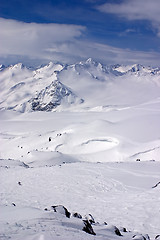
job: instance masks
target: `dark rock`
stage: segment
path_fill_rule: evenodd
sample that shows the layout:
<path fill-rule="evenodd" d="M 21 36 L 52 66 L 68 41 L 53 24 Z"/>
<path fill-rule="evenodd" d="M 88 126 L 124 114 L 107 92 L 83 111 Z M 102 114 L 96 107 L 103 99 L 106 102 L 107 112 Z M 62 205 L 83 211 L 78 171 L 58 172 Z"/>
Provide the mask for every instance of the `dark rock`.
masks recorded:
<path fill-rule="evenodd" d="M 93 229 L 90 222 L 87 220 L 83 220 L 84 224 L 84 226 L 82 230 L 86 232 L 87 233 L 88 233 L 92 235 L 96 235 L 96 234 Z"/>
<path fill-rule="evenodd" d="M 54 211 L 55 212 L 65 215 L 67 218 L 70 218 L 71 214 L 65 207 L 61 205 L 56 205 L 58 206 L 51 206 L 51 207 Z"/>
<path fill-rule="evenodd" d="M 57 137 L 59 136 L 63 136 L 62 135 L 61 133 L 57 133 Z"/>
<path fill-rule="evenodd" d="M 82 216 L 78 213 L 73 213 L 73 217 L 77 218 L 82 219 Z"/>
<path fill-rule="evenodd" d="M 105 228 L 114 234 L 116 234 L 118 236 L 123 236 L 120 231 L 117 227 L 113 225 L 109 225 L 107 224 Z"/>
<path fill-rule="evenodd" d="M 148 234 L 145 235 L 146 240 L 150 240 L 150 238 Z"/>
<path fill-rule="evenodd" d="M 120 232 L 120 230 L 115 226 L 114 228 L 115 234 L 119 236 L 123 236 Z"/>
<path fill-rule="evenodd" d="M 158 235 L 154 238 L 156 239 L 160 239 L 160 235 Z"/>
<path fill-rule="evenodd" d="M 156 188 L 160 183 L 159 181 L 158 183 L 153 186 L 152 188 Z"/>
<path fill-rule="evenodd" d="M 91 223 L 89 224 L 94 224 L 95 222 L 95 221 L 92 215 L 91 214 L 87 214 L 89 215 L 85 216 L 85 219 L 89 221 Z"/>
<path fill-rule="evenodd" d="M 144 237 L 141 233 L 140 235 L 134 235 L 132 238 L 136 240 L 150 240 L 149 236 L 146 234 Z"/>
<path fill-rule="evenodd" d="M 27 163 L 22 162 L 22 166 L 26 168 L 29 168 L 29 165 L 25 164 Z"/>
<path fill-rule="evenodd" d="M 126 228 L 123 227 L 122 230 L 123 232 L 127 232 Z"/>
<path fill-rule="evenodd" d="M 11 204 L 14 206 L 16 206 L 16 204 L 14 203 Z"/>

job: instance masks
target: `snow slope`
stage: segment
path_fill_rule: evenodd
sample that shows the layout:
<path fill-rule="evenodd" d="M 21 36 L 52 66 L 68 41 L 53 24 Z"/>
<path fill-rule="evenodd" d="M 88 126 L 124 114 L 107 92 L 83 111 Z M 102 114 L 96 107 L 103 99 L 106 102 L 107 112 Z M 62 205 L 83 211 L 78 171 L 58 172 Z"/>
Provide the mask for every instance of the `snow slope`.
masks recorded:
<path fill-rule="evenodd" d="M 140 65 L 130 66 L 104 66 L 89 59 L 85 62 L 81 62 L 73 65 L 64 66 L 51 63 L 36 70 L 26 68 L 20 64 L 6 68 L 1 68 L 0 76 L 1 82 L 0 140 L 0 239 L 23 239 L 27 240 L 76 239 L 122 239 L 126 240 L 135 239 L 144 240 L 153 239 L 160 234 L 159 220 L 160 216 L 160 157 L 160 112 L 159 69 L 147 68 Z M 87 218 L 89 223 L 88 227 L 93 234 L 86 233 L 84 230 Z M 65 217 L 64 205 L 71 214 L 70 218 Z M 48 104 L 58 102 L 55 107 L 48 109 Z M 31 100 L 39 106 L 33 110 Z M 116 227 L 120 230 L 121 237 L 115 233 Z M 74 213 L 80 214 L 82 218 L 75 218 Z M 50 206 L 59 206 L 57 212 Z M 89 214 L 95 218 L 93 223 Z"/>

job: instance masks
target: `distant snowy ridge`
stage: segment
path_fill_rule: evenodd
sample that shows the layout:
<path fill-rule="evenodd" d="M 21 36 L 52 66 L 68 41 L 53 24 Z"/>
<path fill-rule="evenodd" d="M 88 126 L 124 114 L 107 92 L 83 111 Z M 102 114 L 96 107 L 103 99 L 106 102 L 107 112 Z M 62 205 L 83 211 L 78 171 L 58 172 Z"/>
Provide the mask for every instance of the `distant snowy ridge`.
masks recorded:
<path fill-rule="evenodd" d="M 5 109 L 14 110 L 22 112 L 29 111 L 63 111 L 67 109 L 73 109 L 75 107 L 79 109 L 88 110 L 104 109 L 104 106 L 113 106 L 117 105 L 122 106 L 140 104 L 150 101 L 159 97 L 160 77 L 160 68 L 145 67 L 138 64 L 127 66 L 120 65 L 106 66 L 100 63 L 97 63 L 90 58 L 87 60 L 71 65 L 55 64 L 51 62 L 48 64 L 36 69 L 28 68 L 21 63 L 7 67 L 0 65 L 0 80 L 1 84 L 0 89 L 1 94 L 0 101 L 0 109 Z"/>
<path fill-rule="evenodd" d="M 91 58 L 90 58 L 85 61 L 82 61 L 78 63 L 71 65 L 69 65 L 69 67 L 73 67 L 78 70 L 78 68 L 84 69 L 88 69 L 90 71 L 94 69 L 98 70 L 99 71 L 104 72 L 107 74 L 120 75 L 124 75 L 129 73 L 136 74 L 144 75 L 145 74 L 160 74 L 160 68 L 158 67 L 144 66 L 140 64 L 126 65 L 114 64 L 116 65 L 106 65 L 99 63 L 95 61 Z"/>
<path fill-rule="evenodd" d="M 32 70 L 36 73 L 41 72 L 50 71 L 52 72 L 56 70 L 60 71 L 66 68 L 71 67 L 80 67 L 84 69 L 88 69 L 92 67 L 92 68 L 96 68 L 107 73 L 111 73 L 116 74 L 116 72 L 118 72 L 122 74 L 125 74 L 129 72 L 137 73 L 139 73 L 160 74 L 160 67 L 144 66 L 140 64 L 124 65 L 119 64 L 109 65 L 105 65 L 95 61 L 91 58 L 89 58 L 85 61 L 81 61 L 77 63 L 73 64 L 68 64 L 64 65 L 60 63 L 56 64 L 57 63 L 50 62 L 46 65 L 40 65 L 42 66 L 36 68 L 31 66 L 30 67 L 26 67 L 23 63 L 18 63 L 14 65 L 6 66 L 2 64 L 0 64 L 0 71 L 5 70 L 10 71 L 10 70 L 14 71 L 26 69 L 28 70 Z"/>

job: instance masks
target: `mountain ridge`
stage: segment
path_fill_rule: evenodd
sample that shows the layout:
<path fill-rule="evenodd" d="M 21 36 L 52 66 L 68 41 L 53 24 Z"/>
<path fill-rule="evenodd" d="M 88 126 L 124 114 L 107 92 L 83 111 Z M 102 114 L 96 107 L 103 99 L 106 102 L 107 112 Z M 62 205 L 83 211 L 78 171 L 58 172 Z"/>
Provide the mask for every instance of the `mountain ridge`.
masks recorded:
<path fill-rule="evenodd" d="M 65 68 L 69 66 L 80 65 L 84 65 L 88 66 L 90 65 L 99 66 L 102 68 L 112 69 L 116 69 L 120 67 L 121 67 L 125 68 L 121 71 L 124 72 L 126 72 L 130 71 L 134 72 L 138 71 L 139 72 L 143 69 L 147 69 L 149 72 L 149 70 L 154 71 L 157 73 L 159 73 L 160 71 L 160 67 L 146 66 L 138 63 L 136 64 L 131 64 L 127 65 L 116 63 L 118 64 L 108 64 L 110 65 L 103 64 L 99 62 L 95 61 L 91 58 L 89 58 L 86 60 L 71 64 L 65 64 L 58 62 L 56 63 L 50 62 L 46 64 L 41 64 L 41 65 L 36 67 L 30 66 L 28 67 L 26 66 L 21 62 L 18 63 L 5 66 L 4 64 L 0 64 L 0 71 L 5 69 L 10 68 L 14 69 L 17 68 L 21 68 L 21 69 L 25 68 L 29 70 L 36 70 L 34 71 L 45 68 L 50 68 L 57 65 L 61 65 L 64 69 Z M 127 70 L 127 68 L 128 68 L 130 69 Z M 121 72 L 120 68 L 119 71 Z M 124 69 L 126 68 L 126 71 Z"/>
<path fill-rule="evenodd" d="M 78 109 L 83 108 L 85 109 L 94 108 L 98 106 L 115 105 L 117 104 L 124 105 L 125 101 L 124 97 L 126 93 L 133 98 L 138 99 L 138 104 L 151 99 L 147 97 L 149 91 L 156 92 L 155 97 L 160 97 L 154 85 L 160 86 L 159 78 L 160 74 L 160 68 L 144 67 L 143 65 L 137 64 L 125 66 L 120 64 L 107 66 L 93 60 L 90 58 L 85 61 L 69 65 L 65 65 L 51 62 L 36 69 L 29 68 L 20 63 L 6 67 L 0 64 L 0 77 L 1 85 L 0 89 L 1 93 L 0 109 L 10 109 L 18 111 L 56 111 L 61 106 L 60 111 L 71 108 L 75 105 Z M 57 94 L 50 102 L 46 103 L 45 100 L 50 96 L 51 99 L 51 91 L 49 95 L 49 89 Z M 146 92 L 140 96 L 139 91 Z M 66 93 L 64 96 L 61 92 Z M 134 104 L 132 100 L 130 104 Z M 59 86 L 62 90 L 59 91 Z"/>

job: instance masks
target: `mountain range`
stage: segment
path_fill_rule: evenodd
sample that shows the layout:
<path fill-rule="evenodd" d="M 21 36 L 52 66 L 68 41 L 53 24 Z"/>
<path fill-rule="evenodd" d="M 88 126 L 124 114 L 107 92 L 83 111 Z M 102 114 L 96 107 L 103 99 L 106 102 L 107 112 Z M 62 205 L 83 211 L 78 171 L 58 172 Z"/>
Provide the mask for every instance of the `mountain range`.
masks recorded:
<path fill-rule="evenodd" d="M 1 85 L 0 89 L 1 93 L 0 102 L 0 109 L 11 109 L 22 112 L 35 111 L 56 111 L 75 110 L 80 109 L 84 111 L 89 110 L 107 109 L 114 106 L 121 107 L 137 104 L 141 104 L 159 97 L 159 90 L 160 84 L 159 80 L 160 74 L 160 68 L 145 67 L 138 64 L 126 66 L 122 65 L 118 65 L 106 66 L 96 62 L 89 58 L 88 60 L 71 65 L 55 64 L 51 62 L 47 65 L 35 69 L 26 67 L 21 63 L 6 67 L 0 64 L 0 79 Z"/>

